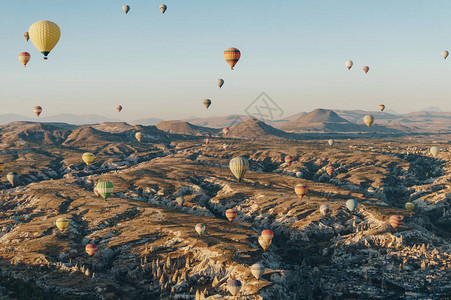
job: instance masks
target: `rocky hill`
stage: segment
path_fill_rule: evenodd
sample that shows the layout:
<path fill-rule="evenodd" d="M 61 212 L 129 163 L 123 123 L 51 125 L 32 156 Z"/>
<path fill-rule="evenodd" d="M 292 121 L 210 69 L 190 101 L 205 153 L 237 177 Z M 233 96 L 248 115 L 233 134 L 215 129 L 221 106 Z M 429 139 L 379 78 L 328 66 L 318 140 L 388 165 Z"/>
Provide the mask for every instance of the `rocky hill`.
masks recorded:
<path fill-rule="evenodd" d="M 198 136 L 213 135 L 217 134 L 221 130 L 210 128 L 194 125 L 190 123 L 182 121 L 162 121 L 156 125 L 157 128 L 168 133 L 179 134 Z"/>

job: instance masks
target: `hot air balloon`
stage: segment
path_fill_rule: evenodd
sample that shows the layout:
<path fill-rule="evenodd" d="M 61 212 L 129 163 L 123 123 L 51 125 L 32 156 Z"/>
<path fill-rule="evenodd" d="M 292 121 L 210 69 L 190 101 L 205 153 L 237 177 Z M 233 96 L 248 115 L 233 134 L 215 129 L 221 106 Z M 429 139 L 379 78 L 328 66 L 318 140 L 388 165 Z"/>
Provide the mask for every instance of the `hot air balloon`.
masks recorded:
<path fill-rule="evenodd" d="M 250 267 L 251 272 L 256 279 L 259 280 L 263 275 L 265 271 L 265 267 L 259 262 L 254 264 Z"/>
<path fill-rule="evenodd" d="M 234 296 L 235 296 L 240 292 L 242 285 L 240 281 L 235 279 L 234 279 L 227 281 L 227 287 L 230 293 Z"/>
<path fill-rule="evenodd" d="M 441 56 L 446 60 L 447 56 L 448 58 L 449 52 L 445 50 L 441 52 Z"/>
<path fill-rule="evenodd" d="M 226 137 L 229 133 L 230 131 L 230 128 L 229 127 L 225 127 L 224 129 L 223 127 L 223 133 Z"/>
<path fill-rule="evenodd" d="M 135 137 L 139 142 L 141 142 L 143 138 L 143 136 L 141 132 L 136 132 Z"/>
<path fill-rule="evenodd" d="M 391 217 L 390 215 L 389 222 L 390 224 L 395 230 L 401 225 L 403 217 L 399 215 L 392 215 Z"/>
<path fill-rule="evenodd" d="M 4 163 L 2 162 L 0 162 L 0 172 L 1 174 L 4 170 Z"/>
<path fill-rule="evenodd" d="M 325 204 L 323 205 L 321 205 L 320 208 L 320 213 L 324 216 L 328 216 L 326 215 L 330 214 L 330 209 L 329 205 Z"/>
<path fill-rule="evenodd" d="M 160 7 L 159 7 L 161 12 L 164 14 L 167 9 L 167 6 L 163 4 L 164 5 L 160 5 Z"/>
<path fill-rule="evenodd" d="M 333 139 L 329 139 L 328 142 L 329 146 L 332 146 L 330 147 L 334 146 L 335 142 Z"/>
<path fill-rule="evenodd" d="M 234 71 L 234 66 L 236 65 L 240 58 L 241 54 L 239 50 L 235 48 L 232 47 L 227 49 L 224 52 L 224 57 L 228 64 L 230 65 L 232 71 L 233 69 Z"/>
<path fill-rule="evenodd" d="M 124 5 L 122 8 L 123 12 L 124 11 L 127 15 L 130 9 L 130 6 L 128 5 Z"/>
<path fill-rule="evenodd" d="M 118 112 L 121 112 L 122 108 L 121 104 L 120 106 L 119 104 L 116 108 Z"/>
<path fill-rule="evenodd" d="M 335 170 L 333 166 L 330 165 L 326 167 L 326 172 L 331 178 L 333 175 Z"/>
<path fill-rule="evenodd" d="M 364 123 L 368 126 L 368 128 L 372 126 L 370 125 L 372 125 L 374 121 L 374 117 L 371 115 L 366 115 L 366 117 L 365 115 L 363 119 Z"/>
<path fill-rule="evenodd" d="M 29 33 L 28 32 L 24 32 L 24 34 L 23 35 L 27 42 L 28 42 L 30 37 L 29 38 Z"/>
<path fill-rule="evenodd" d="M 347 207 L 349 211 L 353 212 L 357 207 L 358 206 L 358 202 L 354 199 L 351 199 L 346 202 L 346 207 Z"/>
<path fill-rule="evenodd" d="M 105 201 L 110 196 L 114 189 L 114 186 L 112 182 L 108 181 L 102 181 L 98 183 L 96 187 L 98 192 L 102 197 Z"/>
<path fill-rule="evenodd" d="M 87 166 L 91 165 L 91 164 L 94 160 L 95 159 L 95 155 L 92 153 L 87 152 L 82 155 L 82 159 L 86 164 Z"/>
<path fill-rule="evenodd" d="M 9 172 L 7 175 L 7 179 L 11 184 L 13 187 L 17 183 L 19 176 L 16 172 Z"/>
<path fill-rule="evenodd" d="M 204 106 L 208 109 L 211 104 L 211 100 L 210 99 L 207 99 L 203 100 L 203 102 Z"/>
<path fill-rule="evenodd" d="M 95 244 L 87 244 L 85 248 L 85 250 L 88 255 L 92 257 L 96 252 L 97 252 L 98 248 Z"/>
<path fill-rule="evenodd" d="M 346 60 L 345 64 L 349 71 L 351 69 L 353 65 L 353 61 L 349 61 L 351 60 L 347 61 Z"/>
<path fill-rule="evenodd" d="M 204 233 L 206 229 L 205 225 L 200 223 L 196 225 L 195 228 L 195 229 L 199 236 L 202 236 Z"/>
<path fill-rule="evenodd" d="M 97 189 L 97 187 L 94 187 L 93 190 L 96 196 L 99 197 L 100 197 L 100 195 Z"/>
<path fill-rule="evenodd" d="M 226 150 L 228 149 L 228 145 L 224 143 L 223 145 L 223 149 Z"/>
<path fill-rule="evenodd" d="M 243 157 L 236 157 L 232 159 L 231 159 L 229 163 L 229 167 L 234 176 L 238 179 L 239 183 L 241 181 L 249 167 L 249 163 L 247 159 Z"/>
<path fill-rule="evenodd" d="M 379 106 L 380 111 L 383 112 L 385 108 L 385 105 L 381 104 Z"/>
<path fill-rule="evenodd" d="M 287 165 L 287 166 L 291 166 L 293 159 L 293 157 L 291 156 L 286 156 L 284 159 L 284 160 Z"/>
<path fill-rule="evenodd" d="M 224 82 L 224 80 L 222 79 L 217 79 L 216 81 L 217 85 L 221 88 L 223 86 Z"/>
<path fill-rule="evenodd" d="M 227 218 L 230 222 L 233 222 L 237 215 L 237 213 L 236 209 L 230 208 L 232 209 L 227 209 L 225 213 L 225 214 Z"/>
<path fill-rule="evenodd" d="M 366 74 L 367 72 L 368 74 L 369 68 L 368 66 L 364 66 L 363 69 L 363 70 Z"/>
<path fill-rule="evenodd" d="M 180 207 L 181 205 L 182 207 L 185 202 L 185 198 L 182 196 L 178 197 L 177 197 L 175 201 L 176 201 L 176 203 L 180 205 Z"/>
<path fill-rule="evenodd" d="M 204 141 L 207 146 L 210 142 L 210 137 L 206 137 L 204 140 Z"/>
<path fill-rule="evenodd" d="M 273 239 L 274 233 L 272 230 L 263 230 L 261 233 L 262 238 L 266 241 L 266 242 L 271 243 L 272 239 Z"/>
<path fill-rule="evenodd" d="M 30 26 L 29 31 L 29 35 L 32 42 L 37 49 L 44 55 L 44 59 L 46 59 L 51 50 L 55 47 L 59 40 L 61 35 L 61 31 L 57 24 L 50 21 L 38 21 Z"/>
<path fill-rule="evenodd" d="M 33 110 L 37 117 L 39 117 L 42 112 L 42 107 L 40 106 L 35 106 Z"/>
<path fill-rule="evenodd" d="M 68 219 L 64 217 L 60 217 L 62 218 L 58 218 L 55 223 L 56 227 L 61 231 L 65 231 L 68 228 L 69 224 L 69 219 Z"/>
<path fill-rule="evenodd" d="M 270 245 L 270 243 L 264 240 L 262 236 L 259 236 L 258 241 L 261 247 L 262 247 L 265 252 Z"/>
<path fill-rule="evenodd" d="M 296 194 L 298 195 L 301 200 L 305 195 L 306 195 L 308 190 L 308 186 L 304 184 L 297 184 L 294 189 Z"/>
<path fill-rule="evenodd" d="M 405 208 L 409 211 L 412 211 L 415 207 L 415 206 L 412 202 L 408 202 L 405 204 Z"/>
<path fill-rule="evenodd" d="M 30 60 L 31 59 L 31 55 L 27 52 L 23 52 L 21 53 L 20 53 L 18 57 L 20 62 L 24 65 L 24 68 Z"/>
<path fill-rule="evenodd" d="M 436 146 L 434 146 L 430 148 L 430 153 L 434 156 L 432 157 L 436 157 L 437 156 L 439 152 L 439 148 Z"/>

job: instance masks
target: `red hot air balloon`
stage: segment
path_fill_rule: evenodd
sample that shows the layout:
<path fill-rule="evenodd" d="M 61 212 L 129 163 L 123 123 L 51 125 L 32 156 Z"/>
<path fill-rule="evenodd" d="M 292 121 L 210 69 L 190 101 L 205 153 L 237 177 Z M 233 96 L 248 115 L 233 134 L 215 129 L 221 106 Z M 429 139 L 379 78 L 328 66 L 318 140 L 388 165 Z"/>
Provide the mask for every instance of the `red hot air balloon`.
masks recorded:
<path fill-rule="evenodd" d="M 295 187 L 295 192 L 300 198 L 301 199 L 306 195 L 308 190 L 308 186 L 304 184 L 297 184 Z"/>
<path fill-rule="evenodd" d="M 363 70 L 366 74 L 367 72 L 368 74 L 369 68 L 368 66 L 364 66 L 363 69 Z"/>
<path fill-rule="evenodd" d="M 86 244 L 85 250 L 88 255 L 92 257 L 96 252 L 97 252 L 98 248 L 95 244 L 88 244 L 87 246 Z"/>
<path fill-rule="evenodd" d="M 390 215 L 389 221 L 390 225 L 396 230 L 401 224 L 403 219 L 403 217 L 399 215 L 392 215 L 391 217 Z"/>
<path fill-rule="evenodd" d="M 225 213 L 225 214 L 227 218 L 230 222 L 233 222 L 237 215 L 237 213 L 236 209 L 227 209 Z"/>
<path fill-rule="evenodd" d="M 210 142 L 210 137 L 206 137 L 204 140 L 204 141 L 207 146 Z"/>
<path fill-rule="evenodd" d="M 284 160 L 286 161 L 284 162 L 288 165 L 286 166 L 290 166 L 292 164 L 293 158 L 292 156 L 286 156 Z"/>
<path fill-rule="evenodd" d="M 223 127 L 223 133 L 226 137 L 229 133 L 230 131 L 230 128 L 229 127 L 225 127 L 224 129 Z"/>
<path fill-rule="evenodd" d="M 326 172 L 331 178 L 333 175 L 335 170 L 333 166 L 330 165 L 326 167 Z"/>
<path fill-rule="evenodd" d="M 272 239 L 273 239 L 274 233 L 272 230 L 263 230 L 261 234 L 262 239 L 267 242 L 270 243 L 271 243 Z"/>
<path fill-rule="evenodd" d="M 236 65 L 239 60 L 241 55 L 240 51 L 236 48 L 231 47 L 231 48 L 226 49 L 224 52 L 224 57 L 228 64 L 230 65 L 232 71 L 233 69 L 234 71 L 234 66 Z"/>
<path fill-rule="evenodd" d="M 385 108 L 385 105 L 384 104 L 380 104 L 379 107 L 380 111 L 383 112 Z"/>
<path fill-rule="evenodd" d="M 120 106 L 119 104 L 116 108 L 118 112 L 121 112 L 122 108 L 121 104 Z"/>
<path fill-rule="evenodd" d="M 20 52 L 18 59 L 19 57 L 19 61 L 24 65 L 24 68 L 30 60 L 31 59 L 31 55 L 27 52 L 22 52 L 21 54 Z"/>
<path fill-rule="evenodd" d="M 93 192 L 94 190 L 95 195 L 98 197 L 100 197 L 100 193 L 98 192 L 97 187 L 94 187 Z"/>

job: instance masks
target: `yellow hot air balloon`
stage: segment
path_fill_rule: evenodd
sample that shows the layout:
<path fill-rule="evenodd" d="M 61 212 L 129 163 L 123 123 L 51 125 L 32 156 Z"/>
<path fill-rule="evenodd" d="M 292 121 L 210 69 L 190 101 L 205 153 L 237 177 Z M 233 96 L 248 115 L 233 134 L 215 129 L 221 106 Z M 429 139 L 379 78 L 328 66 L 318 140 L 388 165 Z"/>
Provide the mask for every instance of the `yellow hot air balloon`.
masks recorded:
<path fill-rule="evenodd" d="M 85 162 L 88 167 L 94 160 L 95 158 L 95 155 L 92 153 L 86 152 L 88 153 L 84 153 L 82 156 L 83 161 Z"/>
<path fill-rule="evenodd" d="M 29 35 L 32 42 L 37 49 L 44 55 L 44 59 L 46 59 L 51 50 L 55 47 L 59 40 L 61 35 L 61 31 L 57 24 L 50 21 L 38 21 L 30 26 L 29 31 Z"/>
<path fill-rule="evenodd" d="M 24 32 L 24 34 L 23 35 L 27 42 L 29 41 L 29 33 L 28 32 Z"/>
<path fill-rule="evenodd" d="M 412 202 L 408 202 L 405 204 L 405 208 L 409 211 L 412 211 L 415 207 L 415 206 Z"/>
<path fill-rule="evenodd" d="M 136 132 L 135 137 L 139 142 L 141 142 L 143 138 L 143 136 L 141 132 Z"/>
<path fill-rule="evenodd" d="M 371 127 L 371 126 L 374 122 L 375 119 L 374 118 L 372 115 L 366 115 L 363 120 L 365 124 L 369 127 Z"/>
<path fill-rule="evenodd" d="M 241 181 L 249 167 L 249 163 L 247 159 L 243 157 L 236 157 L 232 159 L 231 159 L 229 163 L 229 167 L 234 176 L 238 179 L 239 183 Z"/>
<path fill-rule="evenodd" d="M 69 225 L 69 219 L 62 217 L 63 218 L 58 218 L 55 223 L 55 224 L 60 231 L 65 231 Z"/>
<path fill-rule="evenodd" d="M 209 99 L 205 99 L 203 102 L 204 106 L 208 109 L 211 104 L 211 100 Z"/>
<path fill-rule="evenodd" d="M 231 70 L 234 70 L 234 66 L 236 65 L 239 60 L 241 56 L 241 52 L 236 48 L 232 47 L 227 49 L 224 51 L 224 58 L 231 68 Z"/>

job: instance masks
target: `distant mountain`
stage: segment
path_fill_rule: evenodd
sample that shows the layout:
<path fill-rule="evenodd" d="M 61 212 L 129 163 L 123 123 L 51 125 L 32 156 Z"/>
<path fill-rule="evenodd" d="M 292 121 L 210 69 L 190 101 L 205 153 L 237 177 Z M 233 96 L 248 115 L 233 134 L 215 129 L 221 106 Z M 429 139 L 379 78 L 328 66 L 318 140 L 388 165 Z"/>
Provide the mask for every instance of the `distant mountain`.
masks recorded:
<path fill-rule="evenodd" d="M 207 127 L 214 128 L 219 128 L 230 127 L 237 124 L 241 123 L 252 118 L 251 116 L 245 115 L 227 115 L 229 116 L 222 117 L 200 118 L 191 118 L 183 120 L 184 121 L 188 122 L 194 125 Z"/>
<path fill-rule="evenodd" d="M 281 130 L 275 128 L 259 120 L 255 119 L 250 119 L 237 125 L 230 127 L 230 131 L 228 135 L 230 137 L 248 139 L 257 139 L 268 138 L 272 139 L 277 138 L 295 138 L 294 135 Z"/>
<path fill-rule="evenodd" d="M 127 131 L 133 129 L 133 126 L 127 123 L 123 122 L 106 122 L 104 123 L 90 126 L 93 128 L 102 131 L 112 133 L 119 133 Z"/>
<path fill-rule="evenodd" d="M 22 121 L 28 121 L 44 123 L 53 122 L 60 122 L 64 123 L 77 125 L 88 124 L 99 124 L 105 122 L 118 122 L 121 120 L 108 118 L 100 115 L 92 114 L 81 115 L 67 114 L 60 114 L 52 116 L 39 117 L 32 118 L 25 116 L 13 114 L 4 114 L 0 116 L 0 124 L 6 124 L 11 122 Z"/>
<path fill-rule="evenodd" d="M 430 112 L 443 112 L 443 110 L 436 106 L 430 106 L 426 108 L 421 111 Z"/>
<path fill-rule="evenodd" d="M 212 135 L 216 134 L 220 132 L 220 130 L 211 128 L 194 125 L 188 122 L 182 121 L 162 121 L 155 126 L 161 130 L 166 132 L 175 134 L 192 135 L 199 136 L 208 135 Z"/>
<path fill-rule="evenodd" d="M 133 124 L 140 125 L 154 125 L 158 124 L 158 123 L 163 121 L 163 119 L 157 118 L 147 118 L 145 119 L 139 119 L 132 122 Z"/>

